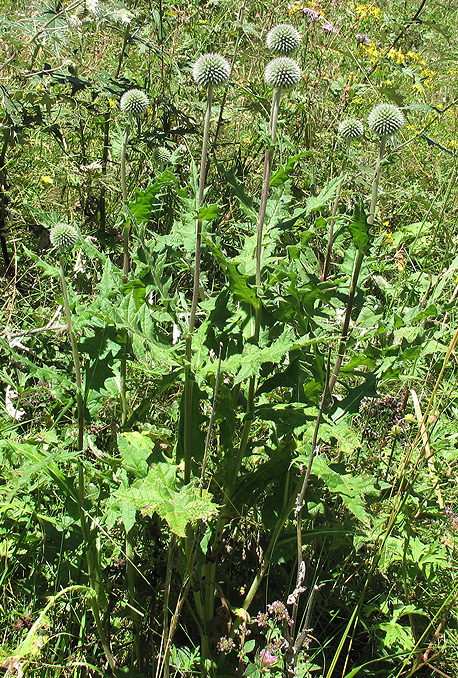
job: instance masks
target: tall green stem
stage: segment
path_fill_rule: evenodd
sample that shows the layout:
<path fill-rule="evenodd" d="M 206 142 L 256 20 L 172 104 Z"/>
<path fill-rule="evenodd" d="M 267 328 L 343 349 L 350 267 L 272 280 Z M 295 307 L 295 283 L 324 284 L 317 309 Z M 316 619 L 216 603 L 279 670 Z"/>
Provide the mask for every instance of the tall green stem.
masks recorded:
<path fill-rule="evenodd" d="M 93 613 L 99 638 L 111 669 L 115 670 L 116 666 L 102 622 L 100 612 L 98 595 L 100 587 L 97 580 L 93 549 L 90 540 L 90 531 L 87 521 L 84 507 L 85 499 L 84 470 L 81 460 L 78 460 L 78 507 L 80 518 L 81 529 L 85 550 L 90 585 L 95 594 L 89 598 L 89 603 Z M 82 380 L 81 368 L 76 338 L 73 328 L 72 317 L 69 302 L 68 289 L 65 277 L 64 257 L 61 253 L 59 264 L 59 271 L 62 290 L 63 304 L 70 341 L 75 372 L 76 386 L 76 395 L 78 415 L 78 435 L 77 450 L 82 452 L 84 439 L 84 410 Z"/>
<path fill-rule="evenodd" d="M 333 246 L 334 230 L 335 223 L 338 207 L 340 201 L 341 191 L 343 180 L 338 187 L 333 206 L 331 218 L 327 248 L 321 276 L 322 281 L 326 280 L 328 274 L 331 255 Z M 345 151 L 345 155 L 342 166 L 341 174 L 344 175 L 345 173 L 348 157 L 348 153 L 351 142 L 350 137 L 347 141 Z"/>
<path fill-rule="evenodd" d="M 351 319 L 351 315 L 359 274 L 364 256 L 364 252 L 361 248 L 356 255 L 345 315 L 337 357 L 329 384 L 329 394 L 332 394 L 342 363 L 346 350 L 346 346 L 349 336 L 349 328 Z M 386 136 L 381 138 L 374 179 L 372 185 L 372 189 L 370 211 L 368 218 L 368 223 L 373 226 L 381 171 L 381 165 L 384 153 L 386 142 Z"/>
<path fill-rule="evenodd" d="M 122 197 L 125 215 L 125 222 L 123 228 L 123 274 L 124 282 L 126 282 L 128 277 L 130 265 L 129 238 L 130 240 L 130 220 L 126 211 L 127 199 L 126 164 L 126 151 L 132 123 L 132 114 L 129 114 L 128 119 L 123 138 L 121 149 L 121 181 Z M 121 425 L 124 426 L 126 422 L 128 414 L 126 390 L 127 376 L 127 360 L 124 356 L 121 360 L 120 371 L 120 391 L 121 413 Z"/>
<path fill-rule="evenodd" d="M 194 383 L 191 370 L 192 348 L 192 337 L 195 327 L 195 323 L 199 293 L 201 249 L 202 229 L 202 219 L 196 219 L 196 228 L 195 260 L 193 282 L 193 289 L 190 314 L 189 318 L 188 335 L 186 339 L 186 356 L 187 364 L 185 370 L 184 401 L 184 427 L 183 436 L 184 458 L 184 480 L 186 484 L 190 482 L 191 474 L 192 440 L 192 429 L 193 387 Z M 209 137 L 213 91 L 213 86 L 209 84 L 207 92 L 207 104 L 204 124 L 197 205 L 197 211 L 203 202 L 207 165 Z"/>
<path fill-rule="evenodd" d="M 68 294 L 68 290 L 65 277 L 64 261 L 64 257 L 61 253 L 59 264 L 59 271 L 62 290 L 63 303 L 67 326 L 71 347 L 76 379 L 76 394 L 78 418 L 78 451 L 83 450 L 84 426 L 84 415 L 83 392 L 81 369 L 78 349 L 75 335 L 73 330 L 73 326 Z"/>
<path fill-rule="evenodd" d="M 269 192 L 272 162 L 274 147 L 276 140 L 279 106 L 282 91 L 282 87 L 276 87 L 273 92 L 270 119 L 269 123 L 270 143 L 265 155 L 261 199 L 257 227 L 257 237 L 255 257 L 255 280 L 259 297 L 261 284 L 261 261 L 262 251 L 263 229 Z M 253 408 L 256 379 L 253 375 L 249 383 L 246 413 L 239 448 L 234 466 L 233 477 L 235 482 L 248 442 L 252 419 L 250 415 Z M 255 320 L 253 336 L 256 343 L 259 339 L 262 309 L 261 303 L 259 299 L 255 312 Z"/>

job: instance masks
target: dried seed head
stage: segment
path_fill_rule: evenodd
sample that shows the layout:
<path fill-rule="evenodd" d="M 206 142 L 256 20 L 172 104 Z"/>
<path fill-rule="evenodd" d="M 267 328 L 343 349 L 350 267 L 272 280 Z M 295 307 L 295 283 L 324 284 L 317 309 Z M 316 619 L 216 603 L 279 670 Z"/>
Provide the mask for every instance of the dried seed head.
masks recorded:
<path fill-rule="evenodd" d="M 275 88 L 283 88 L 288 89 L 297 86 L 301 79 L 301 69 L 296 61 L 288 57 L 278 57 L 270 62 L 265 69 L 265 80 L 268 86 Z"/>
<path fill-rule="evenodd" d="M 131 89 L 123 94 L 120 101 L 120 109 L 127 114 L 137 118 L 142 117 L 146 114 L 149 106 L 149 98 L 142 90 L 136 89 Z"/>
<path fill-rule="evenodd" d="M 338 129 L 339 134 L 346 139 L 354 139 L 359 137 L 363 135 L 364 131 L 364 127 L 360 120 L 353 118 L 349 118 L 340 122 Z"/>
<path fill-rule="evenodd" d="M 228 81 L 231 72 L 231 68 L 228 61 L 218 54 L 214 53 L 209 53 L 201 56 L 195 63 L 192 71 L 194 80 L 198 84 L 206 87 L 210 86 L 215 86 L 223 84 Z"/>
<path fill-rule="evenodd" d="M 169 163 L 171 159 L 171 153 L 168 148 L 164 147 L 165 146 L 160 146 L 155 149 L 154 152 L 153 157 L 154 155 L 154 160 L 160 163 L 165 164 Z"/>
<path fill-rule="evenodd" d="M 279 24 L 271 29 L 267 35 L 266 42 L 268 49 L 278 55 L 289 55 L 297 51 L 301 43 L 301 37 L 298 31 L 291 24 Z"/>
<path fill-rule="evenodd" d="M 368 124 L 371 130 L 380 136 L 391 136 L 400 130 L 404 124 L 404 115 L 398 107 L 392 104 L 382 103 L 373 108 L 368 117 Z"/>
<path fill-rule="evenodd" d="M 50 240 L 52 245 L 61 253 L 69 251 L 74 247 L 78 240 L 78 234 L 76 229 L 69 224 L 61 222 L 52 227 L 50 233 Z"/>

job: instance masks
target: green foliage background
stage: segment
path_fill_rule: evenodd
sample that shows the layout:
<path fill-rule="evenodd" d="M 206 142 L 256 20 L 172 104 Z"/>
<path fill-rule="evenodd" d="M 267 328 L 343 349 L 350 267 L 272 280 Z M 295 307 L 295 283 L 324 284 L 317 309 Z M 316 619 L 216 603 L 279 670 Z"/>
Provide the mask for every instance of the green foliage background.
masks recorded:
<path fill-rule="evenodd" d="M 452 2 L 355 2 L 230 3 L 225 0 L 98 2 L 76 0 L 68 4 L 3 2 L 0 8 L 0 226 L 2 243 L 0 506 L 0 666 L 11 675 L 78 676 L 287 675 L 293 645 L 305 633 L 295 655 L 297 676 L 452 676 L 457 674 L 456 485 L 457 404 L 455 367 L 457 272 L 457 9 Z M 295 25 L 304 39 L 296 57 L 304 73 L 300 86 L 283 95 L 264 228 L 261 287 L 255 285 L 256 233 L 271 96 L 262 76 L 270 56 L 264 38 L 272 25 L 285 21 Z M 372 107 L 384 100 L 402 107 L 407 123 L 385 153 L 374 227 L 366 222 L 379 142 L 369 131 L 346 152 L 337 125 L 349 115 L 365 121 Z M 219 52 L 235 65 L 228 87 L 215 91 L 208 174 L 203 205 L 198 202 L 198 164 L 206 99 L 191 78 L 192 65 L 205 52 Z M 76 225 L 80 242 L 64 260 L 72 320 L 83 372 L 84 447 L 78 451 L 77 395 L 56 252 L 50 247 L 49 230 L 61 220 Z M 129 202 L 123 206 L 120 183 L 121 150 L 126 122 L 118 106 L 122 93 L 140 87 L 151 99 L 147 117 L 133 126 L 127 150 Z M 352 273 L 359 252 L 363 257 L 338 384 L 331 395 L 326 388 L 338 352 Z M 188 336 L 195 250 L 196 218 L 204 223 L 197 328 Z M 299 524 L 304 574 L 298 586 L 297 498 L 309 465 L 310 474 Z M 321 279 L 334 201 L 340 193 L 329 277 Z M 122 230 L 131 224 L 131 269 L 127 278 L 122 272 Z M 127 364 L 128 418 L 121 424 L 122 363 Z M 192 384 L 192 430 L 186 431 L 185 384 Z M 297 620 L 294 626 L 267 607 L 278 599 Z M 185 435 L 192 441 L 191 482 L 185 482 Z M 163 145 L 172 152 L 169 165 L 158 164 L 153 151 Z M 259 317 L 259 338 L 252 330 Z"/>

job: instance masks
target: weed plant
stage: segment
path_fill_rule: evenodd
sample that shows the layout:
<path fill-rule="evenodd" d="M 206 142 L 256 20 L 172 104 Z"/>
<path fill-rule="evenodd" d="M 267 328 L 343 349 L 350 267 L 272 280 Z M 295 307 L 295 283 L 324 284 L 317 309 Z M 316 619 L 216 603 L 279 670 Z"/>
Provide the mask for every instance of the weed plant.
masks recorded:
<path fill-rule="evenodd" d="M 2 284 L 1 377 L 0 665 L 6 675 L 52 677 L 289 676 L 334 678 L 457 675 L 457 491 L 456 301 L 457 295 L 456 9 L 452 3 L 351 2 L 231 3 L 74 1 L 52 5 L 13 3 L 1 10 L 0 228 Z"/>

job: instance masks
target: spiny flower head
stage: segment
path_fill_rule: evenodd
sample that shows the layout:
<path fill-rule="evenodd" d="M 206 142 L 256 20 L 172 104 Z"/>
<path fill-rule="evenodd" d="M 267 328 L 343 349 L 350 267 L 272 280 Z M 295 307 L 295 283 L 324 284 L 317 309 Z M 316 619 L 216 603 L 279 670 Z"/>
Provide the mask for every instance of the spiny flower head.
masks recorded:
<path fill-rule="evenodd" d="M 165 164 L 169 163 L 171 159 L 171 153 L 167 147 L 163 146 L 159 146 L 161 147 L 157 147 L 154 151 L 154 160 L 155 160 L 160 163 Z"/>
<path fill-rule="evenodd" d="M 51 228 L 50 237 L 51 244 L 61 253 L 69 251 L 74 247 L 78 240 L 78 232 L 72 225 L 62 222 L 56 224 Z"/>
<path fill-rule="evenodd" d="M 120 101 L 120 109 L 127 114 L 137 118 L 142 117 L 146 114 L 149 106 L 149 98 L 141 89 L 131 89 L 123 94 Z"/>
<path fill-rule="evenodd" d="M 346 139 L 354 139 L 359 137 L 363 135 L 364 131 L 364 127 L 360 120 L 353 118 L 349 118 L 342 121 L 339 125 L 338 130 L 340 135 Z"/>
<path fill-rule="evenodd" d="M 278 55 L 289 55 L 295 52 L 300 47 L 301 41 L 301 37 L 298 31 L 291 24 L 279 24 L 271 29 L 267 35 L 266 42 L 268 49 Z"/>
<path fill-rule="evenodd" d="M 382 103 L 373 108 L 368 117 L 368 124 L 371 130 L 380 136 L 391 136 L 400 130 L 404 124 L 404 115 L 398 107 L 392 104 Z"/>
<path fill-rule="evenodd" d="M 217 53 L 209 53 L 201 56 L 194 65 L 192 73 L 195 82 L 199 85 L 207 87 L 221 85 L 228 81 L 231 73 L 231 68 L 229 62 Z"/>
<path fill-rule="evenodd" d="M 297 62 L 291 58 L 282 56 L 271 61 L 267 66 L 265 70 L 265 81 L 268 86 L 275 88 L 282 88 L 287 89 L 295 87 L 300 82 L 302 73 L 300 68 Z"/>

